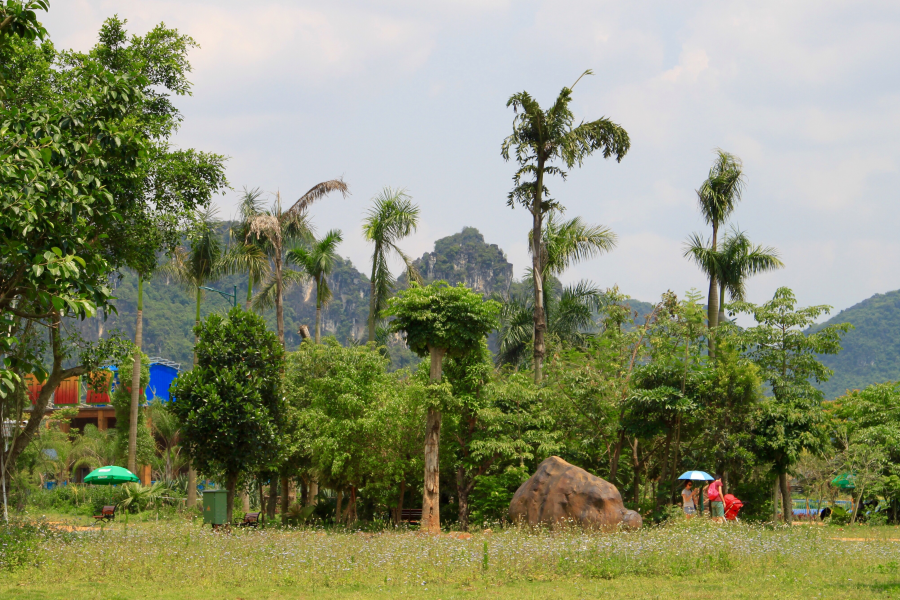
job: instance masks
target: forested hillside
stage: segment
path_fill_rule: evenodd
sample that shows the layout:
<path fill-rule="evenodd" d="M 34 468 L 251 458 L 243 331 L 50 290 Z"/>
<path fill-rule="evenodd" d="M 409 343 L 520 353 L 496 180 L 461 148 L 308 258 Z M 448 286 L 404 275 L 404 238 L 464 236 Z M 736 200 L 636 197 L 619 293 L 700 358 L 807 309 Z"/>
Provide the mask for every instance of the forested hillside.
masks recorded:
<path fill-rule="evenodd" d="M 850 323 L 855 326 L 843 339 L 841 352 L 835 356 L 823 356 L 819 359 L 835 372 L 833 377 L 827 382 L 819 386 L 829 399 L 842 395 L 849 389 L 861 389 L 873 383 L 900 380 L 900 291 L 878 294 L 842 311 L 826 322 L 809 330 L 814 332 L 829 324 Z"/>
<path fill-rule="evenodd" d="M 415 261 L 427 283 L 442 278 L 453 284 L 461 282 L 487 296 L 494 292 L 507 293 L 513 284 L 513 268 L 497 245 L 487 244 L 476 228 L 464 228 L 462 232 L 436 241 L 434 251 Z M 148 355 L 159 356 L 179 362 L 188 369 L 192 361 L 193 333 L 196 307 L 194 295 L 162 275 L 156 275 L 144 284 L 144 317 L 143 348 Z M 334 296 L 332 301 L 323 311 L 323 334 L 336 337 L 342 343 L 365 340 L 370 289 L 369 280 L 349 259 L 340 259 L 328 281 Z M 73 323 L 87 340 L 95 340 L 105 332 L 118 329 L 130 339 L 134 337 L 137 289 L 137 277 L 132 273 L 126 272 L 111 282 L 115 289 L 117 313 Z M 306 325 L 313 330 L 315 311 L 314 284 L 304 283 L 285 292 L 285 326 L 288 349 L 293 351 L 300 342 L 299 325 Z M 247 294 L 247 280 L 245 276 L 230 276 L 209 285 L 230 294 L 237 287 L 238 303 L 244 304 Z M 209 291 L 204 291 L 201 306 L 201 318 L 215 311 L 223 312 L 231 307 L 231 300 Z M 399 343 L 390 350 L 396 366 L 404 366 L 413 361 L 413 356 Z M 273 330 L 275 326 L 274 309 L 263 313 Z M 221 228 L 223 239 L 229 223 L 225 223 Z"/>

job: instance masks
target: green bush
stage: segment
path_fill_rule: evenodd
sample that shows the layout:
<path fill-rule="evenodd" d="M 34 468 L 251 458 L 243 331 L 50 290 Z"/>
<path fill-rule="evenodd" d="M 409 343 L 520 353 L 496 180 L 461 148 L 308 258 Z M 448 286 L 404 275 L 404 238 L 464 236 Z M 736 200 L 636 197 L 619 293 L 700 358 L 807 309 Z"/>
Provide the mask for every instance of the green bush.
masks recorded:
<path fill-rule="evenodd" d="M 485 475 L 477 478 L 475 486 L 471 496 L 471 513 L 470 522 L 482 526 L 487 523 L 507 520 L 511 500 L 517 489 L 529 478 L 526 468 L 509 467 L 505 472 L 493 475 Z"/>
<path fill-rule="evenodd" d="M 12 524 L 8 525 L 0 525 L 0 570 L 11 571 L 24 566 L 30 561 L 34 561 L 39 535 L 39 528 L 31 524 Z"/>

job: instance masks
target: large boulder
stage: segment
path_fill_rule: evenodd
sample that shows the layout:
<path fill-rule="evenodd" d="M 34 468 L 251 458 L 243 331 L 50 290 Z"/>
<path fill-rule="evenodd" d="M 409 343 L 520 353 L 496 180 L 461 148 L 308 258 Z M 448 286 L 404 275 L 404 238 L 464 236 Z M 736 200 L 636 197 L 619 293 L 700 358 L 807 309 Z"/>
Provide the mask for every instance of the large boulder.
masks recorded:
<path fill-rule="evenodd" d="M 620 527 L 641 528 L 642 517 L 636 512 L 625 508 L 620 493 L 614 485 L 553 455 L 542 462 L 535 473 L 519 487 L 511 502 L 509 512 L 511 521 L 533 525 L 547 525 L 551 527 L 561 524 L 576 524 L 586 528 L 607 530 L 614 530 Z"/>

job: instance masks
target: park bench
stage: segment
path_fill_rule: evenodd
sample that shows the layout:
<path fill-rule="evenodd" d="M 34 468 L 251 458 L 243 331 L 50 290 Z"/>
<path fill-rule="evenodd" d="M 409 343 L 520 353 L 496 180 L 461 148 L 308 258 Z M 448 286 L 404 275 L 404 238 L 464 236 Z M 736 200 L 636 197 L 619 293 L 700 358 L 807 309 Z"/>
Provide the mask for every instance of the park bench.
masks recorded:
<path fill-rule="evenodd" d="M 100 515 L 94 515 L 94 519 L 100 520 L 109 521 L 115 518 L 116 505 L 109 505 L 107 506 L 103 506 Z"/>
<path fill-rule="evenodd" d="M 401 517 L 400 522 L 420 523 L 422 514 L 422 509 L 405 509 L 405 508 L 401 510 Z"/>
<path fill-rule="evenodd" d="M 246 513 L 240 525 L 241 526 L 249 526 L 256 527 L 259 522 L 260 512 L 253 513 Z"/>

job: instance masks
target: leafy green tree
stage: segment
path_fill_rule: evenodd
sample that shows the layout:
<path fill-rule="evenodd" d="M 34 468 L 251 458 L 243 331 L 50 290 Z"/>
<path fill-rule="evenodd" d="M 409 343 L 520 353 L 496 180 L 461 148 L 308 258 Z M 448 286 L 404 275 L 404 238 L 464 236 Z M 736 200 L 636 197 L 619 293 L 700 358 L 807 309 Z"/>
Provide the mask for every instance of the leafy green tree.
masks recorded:
<path fill-rule="evenodd" d="M 376 328 L 382 312 L 387 306 L 388 299 L 393 292 L 397 282 L 390 270 L 388 262 L 392 255 L 400 256 L 406 266 L 408 280 L 421 283 L 421 278 L 409 257 L 397 245 L 399 241 L 414 232 L 418 228 L 419 210 L 404 189 L 384 188 L 380 194 L 373 199 L 374 205 L 363 222 L 363 231 L 365 239 L 374 244 L 372 259 L 370 302 L 368 325 L 368 342 L 376 341 Z"/>
<path fill-rule="evenodd" d="M 302 343 L 298 351 L 289 355 L 285 377 L 285 392 L 292 409 L 296 411 L 302 447 L 312 465 L 312 470 L 320 480 L 348 495 L 349 501 L 334 520 L 351 523 L 356 520 L 356 506 L 360 488 L 377 485 L 390 475 L 390 466 L 397 462 L 396 450 L 404 445 L 400 440 L 392 439 L 392 429 L 403 428 L 403 423 L 385 419 L 399 389 L 397 376 L 387 372 L 387 359 L 369 346 L 342 347 L 331 337 L 321 344 Z"/>
<path fill-rule="evenodd" d="M 328 284 L 327 278 L 331 273 L 338 258 L 337 247 L 343 240 L 340 230 L 330 230 L 322 239 L 313 241 L 309 248 L 295 248 L 288 251 L 287 256 L 287 261 L 300 267 L 305 275 L 314 281 L 316 286 L 316 300 L 315 343 L 320 343 L 321 333 L 321 316 L 322 308 L 330 302 L 332 294 Z"/>
<path fill-rule="evenodd" d="M 279 192 L 272 208 L 264 213 L 255 215 L 249 219 L 250 229 L 247 239 L 254 236 L 269 256 L 273 266 L 269 280 L 257 296 L 255 303 L 257 307 L 263 307 L 270 303 L 275 305 L 278 336 L 283 346 L 285 342 L 283 302 L 283 295 L 285 284 L 284 255 L 294 241 L 308 240 L 311 236 L 308 214 L 309 207 L 316 201 L 335 191 L 340 192 L 346 199 L 348 188 L 341 178 L 318 183 L 302 196 L 287 210 L 283 210 Z"/>
<path fill-rule="evenodd" d="M 452 287 L 441 281 L 424 287 L 414 284 L 390 300 L 385 316 L 394 318 L 391 331 L 405 334 L 407 344 L 411 350 L 420 356 L 430 355 L 430 377 L 434 393 L 429 400 L 426 428 L 424 457 L 425 461 L 422 521 L 425 531 L 440 532 L 439 493 L 439 453 L 442 406 L 447 404 L 447 389 L 441 387 L 442 363 L 445 356 L 454 357 L 464 355 L 480 345 L 488 334 L 497 327 L 500 305 L 494 301 L 486 301 L 478 294 L 462 286 Z"/>
<path fill-rule="evenodd" d="M 848 471 L 860 473 L 867 465 L 867 458 L 880 458 L 876 469 L 871 470 L 871 481 L 856 481 L 860 488 L 868 488 L 869 494 L 883 497 L 892 523 L 900 522 L 900 385 L 892 381 L 869 386 L 861 390 L 853 390 L 835 400 L 833 404 L 833 413 L 838 422 L 832 437 L 843 445 L 842 452 Z M 867 489 L 859 489 L 860 500 Z"/>
<path fill-rule="evenodd" d="M 733 305 L 734 312 L 751 314 L 757 324 L 744 330 L 739 339 L 742 350 L 759 368 L 761 378 L 770 386 L 773 396 L 760 404 L 753 433 L 757 457 L 771 464 L 781 490 L 784 520 L 792 519 L 791 497 L 787 477 L 790 467 L 797 462 L 804 450 L 815 451 L 824 444 L 825 422 L 821 404 L 824 395 L 814 387 L 813 382 L 827 381 L 832 372 L 818 360 L 819 355 L 839 353 L 842 336 L 853 327 L 849 324 L 832 325 L 808 335 L 804 331 L 823 314 L 828 314 L 830 307 L 824 305 L 796 308 L 796 297 L 790 289 L 782 287 L 777 290 L 772 300 L 761 305 L 740 302 Z"/>
<path fill-rule="evenodd" d="M 241 473 L 257 472 L 279 453 L 285 410 L 281 387 L 281 375 L 284 365 L 284 350 L 277 337 L 266 329 L 265 321 L 258 315 L 236 308 L 228 313 L 227 318 L 212 313 L 198 329 L 197 364 L 192 370 L 179 376 L 173 386 L 171 410 L 182 424 L 181 444 L 196 466 L 205 473 L 223 475 L 227 490 L 227 519 L 231 522 L 235 489 Z"/>
<path fill-rule="evenodd" d="M 519 203 L 530 212 L 533 219 L 531 239 L 532 266 L 534 290 L 534 374 L 536 383 L 542 380 L 542 366 L 545 353 L 545 335 L 547 326 L 544 313 L 543 264 L 544 250 L 539 246 L 544 239 L 544 217 L 551 210 L 562 210 L 562 205 L 550 197 L 544 179 L 546 175 L 558 175 L 565 178 L 566 172 L 553 162 L 559 161 L 568 169 L 581 165 L 584 159 L 600 149 L 605 159 L 615 155 L 617 162 L 622 159 L 630 147 L 629 135 L 622 127 L 605 118 L 573 126 L 574 117 L 569 107 L 574 86 L 563 88 L 553 105 L 545 111 L 526 91 L 512 95 L 507 103 L 516 113 L 513 123 L 513 133 L 503 141 L 501 151 L 503 158 L 508 161 L 512 152 L 520 166 L 513 178 L 514 187 L 507 197 L 510 208 Z M 592 73 L 587 70 L 582 76 Z"/>
<path fill-rule="evenodd" d="M 490 501 L 481 497 L 482 506 L 473 507 L 470 499 L 477 485 L 484 485 L 482 478 L 498 476 L 504 482 L 511 477 L 517 480 L 516 487 L 524 481 L 525 461 L 534 467 L 536 456 L 545 457 L 559 450 L 558 435 L 553 429 L 553 421 L 544 405 L 545 390 L 541 390 L 523 374 L 495 375 L 488 345 L 484 342 L 466 354 L 445 359 L 443 374 L 451 386 L 453 401 L 445 416 L 449 435 L 445 436 L 454 462 L 458 504 L 458 524 L 463 531 L 468 530 L 472 509 L 477 510 L 478 519 L 483 522 L 486 515 L 502 516 L 484 505 Z M 492 488 L 491 499 L 505 498 L 507 510 L 513 491 L 500 487 Z"/>
<path fill-rule="evenodd" d="M 68 317 L 81 318 L 112 309 L 108 281 L 110 273 L 128 266 L 144 276 L 152 269 L 159 251 L 174 245 L 186 215 L 225 184 L 221 157 L 189 150 L 170 150 L 167 140 L 182 119 L 166 94 L 190 92 L 184 73 L 191 68 L 184 57 L 193 40 L 160 26 L 144 37 L 133 36 L 127 45 L 123 20 L 109 19 L 100 31 L 100 42 L 88 53 L 58 52 L 48 43 L 37 47 L 28 39 L 5 35 L 0 47 L 4 84 L 1 121 L 8 123 L 0 140 L 0 186 L 5 192 L 2 207 L 5 214 L 4 255 L 18 259 L 4 263 L 0 316 L 6 325 L 20 330 L 16 320 L 39 321 L 50 330 L 50 338 L 58 338 L 59 323 Z M 48 377 L 35 353 L 14 351 L 15 340 L 6 339 L 7 349 L 19 362 L 0 371 L 1 381 L 14 382 L 8 374 L 33 372 L 46 381 L 42 391 L 48 397 L 63 378 L 89 371 L 83 363 L 66 369 L 52 367 Z M 26 445 L 44 412 L 47 400 L 40 398 L 21 439 Z M 99 363 L 110 361 L 108 341 L 86 351 Z M 56 340 L 49 343 L 56 348 L 53 363 L 76 362 Z M 13 6 L 47 8 L 43 2 L 4 3 L 5 20 Z M 28 222 L 46 224 L 35 228 L 21 226 Z"/>
<path fill-rule="evenodd" d="M 723 323 L 725 319 L 725 294 L 727 290 L 732 301 L 745 301 L 745 280 L 753 275 L 778 269 L 784 266 L 780 259 L 777 249 L 753 244 L 743 231 L 733 228 L 730 234 L 726 233 L 722 241 L 721 250 L 714 249 L 711 244 L 707 244 L 699 234 L 692 234 L 686 242 L 684 256 L 692 259 L 704 272 L 710 280 L 715 279 L 719 287 L 718 310 L 717 323 Z"/>
<path fill-rule="evenodd" d="M 708 176 L 697 191 L 700 211 L 707 223 L 712 226 L 712 235 L 709 247 L 712 252 L 718 252 L 718 232 L 741 198 L 745 182 L 740 159 L 718 148 L 715 162 L 709 172 Z M 707 272 L 710 282 L 708 304 L 708 323 L 710 329 L 715 329 L 718 322 L 719 306 L 718 272 L 714 269 Z M 710 351 L 714 356 L 714 342 L 710 339 Z"/>

